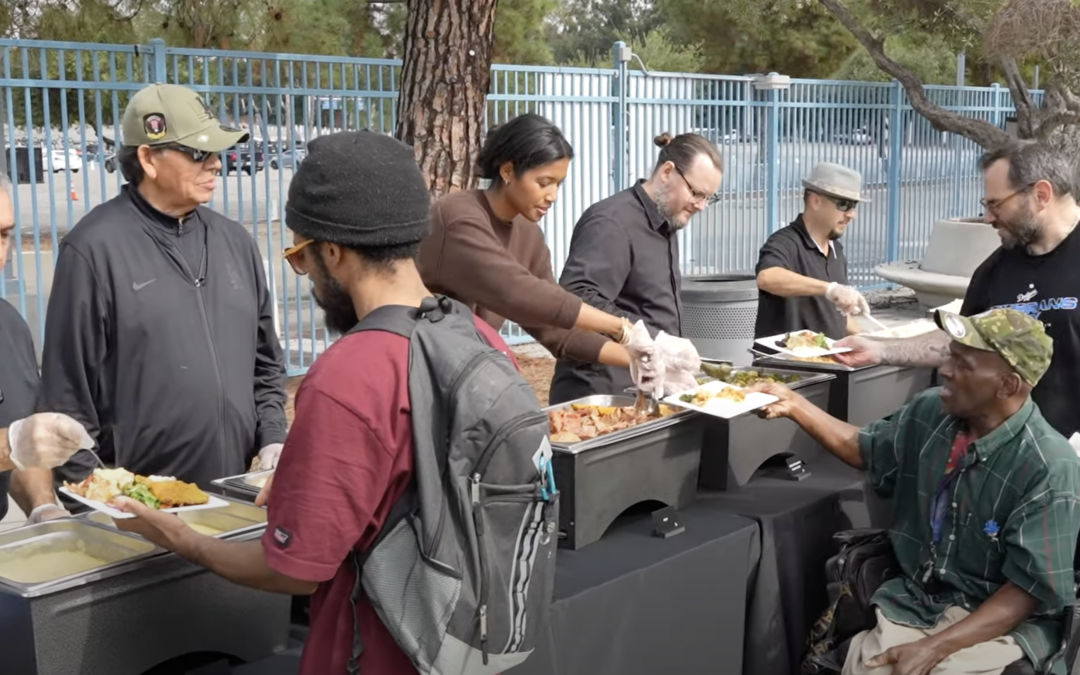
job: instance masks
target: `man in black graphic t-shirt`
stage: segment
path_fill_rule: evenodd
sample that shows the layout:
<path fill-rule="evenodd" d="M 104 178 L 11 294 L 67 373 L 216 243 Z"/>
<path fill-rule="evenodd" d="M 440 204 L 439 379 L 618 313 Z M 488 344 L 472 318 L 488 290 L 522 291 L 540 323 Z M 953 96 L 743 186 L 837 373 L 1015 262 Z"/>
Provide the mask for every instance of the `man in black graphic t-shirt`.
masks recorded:
<path fill-rule="evenodd" d="M 1059 148 L 1032 142 L 1021 142 L 987 153 L 980 162 L 986 178 L 985 221 L 997 230 L 1003 245 L 986 259 L 973 274 L 960 314 L 970 316 L 999 306 L 1017 309 L 1041 320 L 1055 343 L 1051 366 L 1031 395 L 1050 424 L 1067 438 L 1080 429 L 1080 233 L 1076 227 L 1080 218 L 1072 158 Z M 837 357 L 849 365 L 884 364 L 938 366 L 948 358 L 948 337 L 939 330 L 926 335 L 902 340 L 873 341 L 858 337 L 847 338 L 839 344 L 852 347 L 854 351 Z"/>

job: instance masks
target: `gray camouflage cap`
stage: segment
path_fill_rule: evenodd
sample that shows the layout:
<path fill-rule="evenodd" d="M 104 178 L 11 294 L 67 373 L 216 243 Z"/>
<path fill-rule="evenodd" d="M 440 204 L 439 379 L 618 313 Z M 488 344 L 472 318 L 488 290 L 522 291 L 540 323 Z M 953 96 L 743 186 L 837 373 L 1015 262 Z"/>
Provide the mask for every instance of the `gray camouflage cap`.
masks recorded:
<path fill-rule="evenodd" d="M 969 317 L 938 310 L 935 317 L 937 325 L 956 341 L 969 347 L 998 353 L 1026 383 L 1034 387 L 1049 367 L 1053 353 L 1053 340 L 1046 334 L 1044 326 L 1039 320 L 1014 309 L 1003 308 L 991 310 Z"/>

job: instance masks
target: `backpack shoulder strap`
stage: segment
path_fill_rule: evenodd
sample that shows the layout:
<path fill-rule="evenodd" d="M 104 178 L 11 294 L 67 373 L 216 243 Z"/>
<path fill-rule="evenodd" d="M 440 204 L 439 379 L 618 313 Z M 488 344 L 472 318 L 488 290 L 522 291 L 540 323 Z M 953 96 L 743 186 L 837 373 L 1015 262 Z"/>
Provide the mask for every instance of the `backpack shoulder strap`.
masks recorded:
<path fill-rule="evenodd" d="M 436 323 L 459 309 L 458 305 L 445 296 L 426 297 L 418 308 L 401 305 L 388 305 L 377 308 L 366 316 L 348 331 L 347 335 L 370 330 L 380 330 L 411 338 L 419 320 L 424 319 L 432 323 Z M 459 307 L 467 310 L 463 305 Z"/>

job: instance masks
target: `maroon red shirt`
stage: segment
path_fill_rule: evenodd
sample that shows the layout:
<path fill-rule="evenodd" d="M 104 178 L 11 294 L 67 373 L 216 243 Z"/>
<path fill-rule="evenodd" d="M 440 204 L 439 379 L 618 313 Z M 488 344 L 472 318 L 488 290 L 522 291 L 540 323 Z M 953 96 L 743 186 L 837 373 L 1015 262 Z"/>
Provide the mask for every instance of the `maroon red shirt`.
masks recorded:
<path fill-rule="evenodd" d="M 393 505 L 408 485 L 413 469 L 413 444 L 408 382 L 409 343 L 404 337 L 381 331 L 366 331 L 341 338 L 315 361 L 296 394 L 296 415 L 275 475 L 268 511 L 268 525 L 262 540 L 269 566 L 280 574 L 320 584 L 310 603 L 310 631 L 301 660 L 301 675 L 344 673 L 353 647 L 353 614 L 349 599 L 356 576 L 348 558 L 352 549 L 364 550 L 372 544 Z M 363 596 L 357 609 L 364 648 L 359 664 L 364 675 L 399 675 L 417 672 Z M 478 318 L 477 327 L 491 345 L 513 357 L 507 345 L 491 327 Z"/>

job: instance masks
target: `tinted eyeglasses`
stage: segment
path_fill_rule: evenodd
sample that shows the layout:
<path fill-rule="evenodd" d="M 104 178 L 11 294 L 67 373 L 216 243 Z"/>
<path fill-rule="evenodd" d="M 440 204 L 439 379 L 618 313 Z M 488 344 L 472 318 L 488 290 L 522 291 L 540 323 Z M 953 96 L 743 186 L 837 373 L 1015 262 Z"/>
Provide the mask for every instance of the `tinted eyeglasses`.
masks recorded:
<path fill-rule="evenodd" d="M 306 270 L 299 266 L 296 260 L 296 255 L 305 248 L 313 243 L 316 240 L 309 239 L 284 250 L 281 255 L 289 262 L 295 273 L 301 276 L 306 275 Z"/>
<path fill-rule="evenodd" d="M 200 164 L 205 162 L 218 154 L 214 152 L 199 150 L 175 143 L 167 143 L 165 144 L 150 146 L 154 149 L 167 149 L 176 151 L 184 154 L 193 161 Z"/>
<path fill-rule="evenodd" d="M 714 193 L 710 194 L 697 189 L 692 185 L 679 167 L 673 163 L 675 170 L 683 180 L 690 192 L 694 203 L 704 202 L 707 205 L 715 204 L 719 199 L 719 195 Z"/>
<path fill-rule="evenodd" d="M 999 210 L 1004 204 L 1018 195 L 1023 193 L 1033 187 L 1035 183 L 1030 183 L 1000 199 L 980 199 L 980 203 L 986 211 L 999 215 Z"/>
<path fill-rule="evenodd" d="M 850 199 L 840 198 L 816 192 L 819 196 L 832 202 L 841 213 L 847 213 L 855 209 L 858 205 L 857 201 Z"/>

